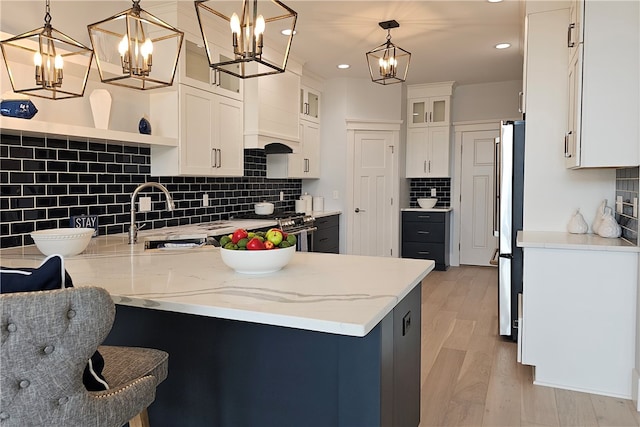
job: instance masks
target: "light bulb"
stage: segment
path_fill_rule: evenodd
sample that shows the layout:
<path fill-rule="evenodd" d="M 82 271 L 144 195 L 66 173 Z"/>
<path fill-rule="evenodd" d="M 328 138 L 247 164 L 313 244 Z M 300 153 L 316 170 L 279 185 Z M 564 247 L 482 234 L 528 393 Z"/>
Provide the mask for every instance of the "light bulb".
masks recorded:
<path fill-rule="evenodd" d="M 34 60 L 34 65 L 38 67 L 40 67 L 42 64 L 42 54 L 41 56 L 40 52 L 35 52 L 33 60 Z"/>
<path fill-rule="evenodd" d="M 61 55 L 59 54 L 55 56 L 54 64 L 54 68 L 58 70 L 61 70 L 63 67 L 63 59 Z"/>
<path fill-rule="evenodd" d="M 141 47 L 141 52 L 142 56 L 146 59 L 153 51 L 153 45 L 150 39 L 148 38 L 147 38 Z"/>
<path fill-rule="evenodd" d="M 255 28 L 254 33 L 256 37 L 257 38 L 264 33 L 266 25 L 265 22 L 263 15 L 259 15 L 256 20 Z"/>
<path fill-rule="evenodd" d="M 128 38 L 126 34 L 125 34 L 122 39 L 120 43 L 119 42 L 118 50 L 121 56 L 124 56 L 128 50 Z"/>
<path fill-rule="evenodd" d="M 232 33 L 237 34 L 241 33 L 240 32 L 240 23 L 238 15 L 234 12 L 232 15 L 230 22 L 230 25 Z"/>

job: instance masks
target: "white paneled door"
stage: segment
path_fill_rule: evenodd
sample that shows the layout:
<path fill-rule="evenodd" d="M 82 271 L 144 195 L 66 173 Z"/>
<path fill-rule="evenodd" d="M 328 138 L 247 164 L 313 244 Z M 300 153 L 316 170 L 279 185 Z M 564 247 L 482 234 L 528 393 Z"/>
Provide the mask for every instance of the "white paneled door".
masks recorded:
<path fill-rule="evenodd" d="M 382 256 L 398 256 L 392 252 L 392 241 L 394 218 L 392 209 L 393 205 L 393 189 L 396 171 L 394 165 L 395 150 L 393 133 L 385 131 L 356 131 L 354 141 L 353 198 L 353 207 L 352 254 L 359 255 Z"/>
<path fill-rule="evenodd" d="M 487 266 L 497 246 L 497 241 L 493 234 L 494 171 L 494 150 L 495 138 L 499 136 L 499 130 L 465 131 L 462 136 L 461 198 L 460 251 L 460 264 Z"/>

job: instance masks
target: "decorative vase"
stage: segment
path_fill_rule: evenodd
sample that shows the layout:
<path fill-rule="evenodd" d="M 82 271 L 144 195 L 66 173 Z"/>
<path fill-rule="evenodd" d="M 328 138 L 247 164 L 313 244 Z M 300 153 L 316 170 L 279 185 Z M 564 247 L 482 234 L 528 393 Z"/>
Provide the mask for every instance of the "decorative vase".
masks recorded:
<path fill-rule="evenodd" d="M 90 104 L 94 122 L 94 126 L 98 129 L 107 129 L 108 127 L 110 115 L 112 99 L 110 93 L 104 89 L 95 89 L 90 96 Z"/>
<path fill-rule="evenodd" d="M 583 234 L 587 232 L 588 226 L 578 208 L 570 220 L 568 224 L 568 232 L 574 234 Z"/>
<path fill-rule="evenodd" d="M 146 117 L 147 116 L 144 116 L 140 119 L 138 127 L 140 133 L 143 134 L 150 135 L 151 133 L 151 125 L 149 121 Z"/>

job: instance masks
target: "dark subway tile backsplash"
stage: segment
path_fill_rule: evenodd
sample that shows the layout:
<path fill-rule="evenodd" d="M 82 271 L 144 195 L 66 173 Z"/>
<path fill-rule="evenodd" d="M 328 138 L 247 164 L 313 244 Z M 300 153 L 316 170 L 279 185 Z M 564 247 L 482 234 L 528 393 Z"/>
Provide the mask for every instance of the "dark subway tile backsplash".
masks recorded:
<path fill-rule="evenodd" d="M 99 235 L 124 233 L 128 230 L 131 194 L 138 185 L 150 181 L 160 182 L 168 188 L 176 204 L 174 212 L 168 212 L 158 190 L 145 189 L 141 194 L 151 196 L 154 211 L 137 214 L 137 220 L 147 224 L 145 228 L 156 228 L 226 219 L 234 215 L 253 211 L 254 203 L 267 200 L 275 203 L 276 209 L 294 210 L 295 201 L 301 194 L 301 179 L 266 179 L 266 157 L 263 150 L 245 150 L 245 172 L 243 177 L 150 177 L 150 148 L 68 140 L 61 138 L 52 139 L 1 134 L 0 146 L 1 182 L 0 189 L 0 243 L 2 248 L 32 244 L 30 231 L 69 226 L 70 215 L 99 215 Z M 202 206 L 202 197 L 206 193 L 209 197 L 209 206 Z M 281 190 L 284 194 L 284 201 L 278 201 Z"/>
<path fill-rule="evenodd" d="M 435 207 L 440 208 L 447 208 L 451 207 L 451 178 L 412 178 L 410 181 L 410 208 L 418 208 L 417 198 L 431 198 L 431 189 L 435 187 L 436 191 L 437 202 Z"/>

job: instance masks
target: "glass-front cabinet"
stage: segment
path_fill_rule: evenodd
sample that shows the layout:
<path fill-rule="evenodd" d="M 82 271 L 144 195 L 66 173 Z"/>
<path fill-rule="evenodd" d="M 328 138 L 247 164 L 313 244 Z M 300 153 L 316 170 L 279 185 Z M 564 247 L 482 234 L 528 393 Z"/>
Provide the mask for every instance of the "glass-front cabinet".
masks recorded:
<path fill-rule="evenodd" d="M 421 127 L 433 125 L 450 125 L 450 108 L 449 104 L 450 100 L 450 96 L 443 96 L 441 97 L 435 97 L 415 99 L 410 100 L 409 113 L 411 114 L 411 118 L 408 123 L 410 127 Z"/>
<path fill-rule="evenodd" d="M 243 83 L 242 79 L 215 69 L 210 68 L 207 57 L 205 47 L 202 42 L 196 42 L 186 39 L 183 54 L 181 60 L 180 84 L 181 83 L 239 100 L 243 100 Z M 215 45 L 210 45 L 215 60 L 221 62 L 229 61 L 233 59 L 233 54 Z"/>
<path fill-rule="evenodd" d="M 302 86 L 300 89 L 300 94 L 299 111 L 302 119 L 311 121 L 317 123 L 320 121 L 320 92 L 308 87 Z"/>

